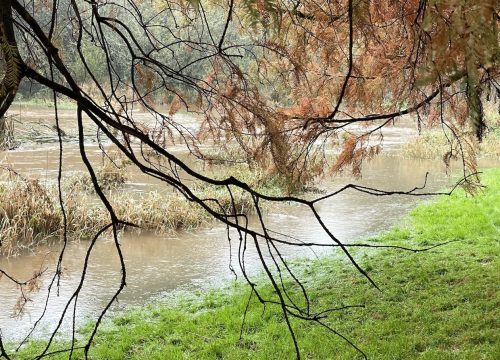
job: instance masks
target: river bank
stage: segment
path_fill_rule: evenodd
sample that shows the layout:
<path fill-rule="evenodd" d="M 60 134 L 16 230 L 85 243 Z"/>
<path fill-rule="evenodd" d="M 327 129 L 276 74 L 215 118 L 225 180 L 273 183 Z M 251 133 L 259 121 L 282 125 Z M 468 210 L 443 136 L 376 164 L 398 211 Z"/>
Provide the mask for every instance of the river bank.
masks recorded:
<path fill-rule="evenodd" d="M 98 199 L 90 176 L 84 172 L 76 172 L 60 183 L 64 198 L 64 208 L 66 215 L 66 228 L 59 201 L 57 184 L 53 183 L 44 184 L 36 178 L 28 179 L 9 168 L 4 168 L 0 167 L 0 172 L 4 171 L 13 178 L 4 183 L 0 182 L 0 237 L 2 241 L 0 256 L 15 256 L 24 251 L 36 251 L 40 246 L 63 241 L 64 231 L 71 241 L 89 240 L 103 227 L 111 221 L 108 211 Z M 131 195 L 127 186 L 128 168 L 124 165 L 114 167 L 118 160 L 114 159 L 114 163 L 107 162 L 96 170 L 96 176 L 101 189 L 105 192 L 119 219 L 138 226 L 125 228 L 136 233 L 148 232 L 160 235 L 197 229 L 215 222 L 214 218 L 198 204 L 172 192 L 161 191 L 157 189 L 142 193 L 138 196 Z M 217 199 L 217 203 L 207 204 L 215 211 L 223 211 L 227 213 L 251 214 L 253 210 L 251 195 L 238 189 L 229 192 L 214 186 L 194 182 L 193 193 L 203 199 Z M 218 178 L 228 177 L 230 173 L 258 191 L 270 195 L 281 195 L 286 193 L 284 182 L 277 176 L 269 176 L 259 171 L 254 171 L 242 166 L 218 167 Z M 303 194 L 307 192 L 305 188 L 296 192 Z"/>
<path fill-rule="evenodd" d="M 475 197 L 467 197 L 461 191 L 432 203 L 420 205 L 412 211 L 404 223 L 373 239 L 371 243 L 409 246 L 417 248 L 448 241 L 454 242 L 427 252 L 415 253 L 396 250 L 374 250 L 354 253 L 381 289 L 381 293 L 371 286 L 345 262 L 334 256 L 327 256 L 306 265 L 297 260 L 294 266 L 300 269 L 316 309 L 365 304 L 365 308 L 354 308 L 334 313 L 329 317 L 329 324 L 337 331 L 346 336 L 372 359 L 491 359 L 499 357 L 499 302 L 497 289 L 499 264 L 500 194 L 500 169 L 486 171 L 483 181 L 487 188 Z M 225 290 L 215 290 L 198 298 L 195 293 L 172 303 L 156 303 L 143 308 L 132 309 L 108 321 L 98 334 L 90 354 L 93 359 L 178 359 L 185 358 L 208 359 L 288 359 L 294 357 L 293 346 L 279 310 L 269 306 L 265 309 L 253 298 L 240 336 L 240 328 L 249 293 L 238 281 Z M 351 359 L 359 357 L 355 350 L 339 337 L 309 323 L 293 321 L 303 356 L 309 359 Z M 15 358 L 26 359 L 39 349 L 40 344 L 32 343 Z M 85 336 L 90 329 L 83 328 L 80 335 Z"/>

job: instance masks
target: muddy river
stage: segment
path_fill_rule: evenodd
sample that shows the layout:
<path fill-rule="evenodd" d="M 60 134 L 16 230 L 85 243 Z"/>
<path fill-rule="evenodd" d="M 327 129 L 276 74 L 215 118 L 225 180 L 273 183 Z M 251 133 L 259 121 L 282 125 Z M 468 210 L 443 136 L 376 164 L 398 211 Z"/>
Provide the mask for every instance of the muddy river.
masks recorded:
<path fill-rule="evenodd" d="M 139 235 L 125 234 L 121 241 L 127 268 L 127 286 L 121 295 L 115 308 L 133 304 L 138 305 L 177 291 L 204 289 L 221 283 L 233 277 L 229 267 L 231 256 L 225 227 L 215 224 L 198 230 L 162 236 L 143 233 Z M 385 153 L 365 165 L 362 179 L 357 181 L 345 176 L 337 176 L 323 181 L 320 186 L 332 192 L 350 181 L 383 189 L 408 190 L 423 184 L 426 172 L 430 173 L 426 190 L 436 190 L 454 184 L 456 177 L 446 175 L 444 166 L 441 161 L 420 161 L 404 159 L 394 155 L 401 143 L 417 131 L 409 124 L 389 129 L 385 134 Z M 374 235 L 396 223 L 422 198 L 400 196 L 384 197 L 375 197 L 349 190 L 322 203 L 318 208 L 326 223 L 336 236 L 343 242 L 351 242 Z M 37 269 L 48 268 L 43 276 L 40 290 L 30 295 L 31 300 L 22 316 L 13 316 L 15 306 L 20 290 L 5 278 L 0 279 L 0 327 L 3 337 L 11 340 L 23 338 L 43 311 L 49 280 L 53 274 L 60 245 L 39 247 L 36 252 L 27 252 L 11 258 L 0 257 L 0 268 L 21 279 L 29 278 Z M 77 318 L 79 322 L 96 316 L 117 289 L 121 276 L 118 257 L 113 243 L 109 238 L 98 241 L 90 259 L 89 268 L 81 295 L 78 301 Z M 54 291 L 50 298 L 46 314 L 34 336 L 41 336 L 52 329 L 68 299 L 79 282 L 83 259 L 89 244 L 85 241 L 70 243 L 63 264 L 64 269 L 58 296 Z M 26 146 L 0 154 L 1 163 L 13 165 L 21 173 L 52 182 L 57 174 L 58 159 L 56 143 Z M 312 216 L 306 209 L 299 206 L 284 206 L 272 210 L 265 216 L 270 228 L 275 231 L 288 233 L 305 241 L 326 243 L 330 241 L 325 234 L 315 223 Z M 69 172 L 83 169 L 76 143 L 67 142 L 65 146 L 64 169 Z M 51 121 L 51 110 L 22 110 L 22 118 L 40 122 Z M 140 192 L 159 185 L 134 174 L 128 187 L 132 190 Z M 246 259 L 247 271 L 256 274 L 260 269 L 257 256 L 250 251 Z M 309 250 L 297 248 L 292 251 L 284 249 L 286 256 L 316 256 Z M 96 144 L 89 142 L 89 151 L 94 159 L 99 159 L 100 151 Z M 71 110 L 64 110 L 61 121 L 70 123 L 75 115 Z M 491 160 L 481 162 L 482 167 L 499 166 L 498 162 Z M 316 255 L 331 251 L 318 249 Z M 69 328 L 69 317 L 64 329 Z M 236 261 L 234 252 L 231 261 Z M 181 148 L 173 150 L 183 152 Z"/>

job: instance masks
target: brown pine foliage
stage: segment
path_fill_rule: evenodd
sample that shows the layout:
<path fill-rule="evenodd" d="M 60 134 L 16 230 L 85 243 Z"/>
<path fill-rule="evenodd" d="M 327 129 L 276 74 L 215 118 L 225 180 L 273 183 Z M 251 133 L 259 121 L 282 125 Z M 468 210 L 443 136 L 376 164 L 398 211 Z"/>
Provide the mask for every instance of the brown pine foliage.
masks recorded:
<path fill-rule="evenodd" d="M 490 87 L 496 88 L 497 97 L 500 89 L 496 80 L 500 75 L 497 59 L 499 55 L 497 1 L 491 0 L 478 2 L 469 0 L 421 1 L 345 1 L 332 2 L 302 1 L 292 5 L 284 2 L 264 1 L 251 2 L 244 0 L 234 12 L 241 16 L 249 27 L 240 31 L 252 39 L 252 50 L 258 60 L 250 70 L 246 71 L 235 63 L 217 60 L 207 86 L 218 95 L 207 104 L 203 130 L 219 134 L 218 138 L 235 138 L 249 154 L 256 155 L 254 161 L 272 162 L 274 169 L 291 175 L 297 181 L 307 169 L 308 163 L 316 163 L 323 156 L 320 147 L 311 145 L 356 124 L 376 124 L 377 134 L 386 124 L 404 114 L 412 114 L 425 122 L 426 126 L 442 126 L 459 142 L 473 133 L 480 141 L 487 128 L 482 111 L 483 92 Z M 358 162 L 373 151 L 364 151 L 362 147 L 353 150 L 353 143 L 360 144 L 376 132 L 368 130 L 360 138 L 347 140 L 340 157 L 330 169 L 339 170 L 347 164 L 351 164 L 353 173 L 359 173 Z M 468 158 L 471 152 L 454 149 L 453 157 Z M 251 145 L 243 140 L 241 134 L 250 134 L 257 139 Z M 273 84 L 270 91 L 258 85 L 264 83 Z M 463 164 L 474 164 L 469 157 Z M 474 172 L 476 167 L 472 166 L 467 171 Z"/>

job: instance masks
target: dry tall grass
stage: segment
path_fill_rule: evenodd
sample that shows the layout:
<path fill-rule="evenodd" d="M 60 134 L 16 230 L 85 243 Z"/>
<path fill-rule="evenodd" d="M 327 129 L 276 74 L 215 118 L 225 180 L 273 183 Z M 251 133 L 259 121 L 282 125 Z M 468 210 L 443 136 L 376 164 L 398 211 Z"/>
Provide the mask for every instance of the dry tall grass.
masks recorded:
<path fill-rule="evenodd" d="M 437 128 L 423 130 L 420 135 L 413 138 L 402 147 L 402 154 L 406 157 L 418 159 L 433 159 L 442 158 L 444 154 L 450 150 L 450 146 L 446 137 L 442 130 Z M 489 126 L 481 143 L 477 144 L 477 153 L 479 157 L 500 157 L 500 117 L 498 104 L 491 101 L 483 102 L 485 122 Z"/>
<path fill-rule="evenodd" d="M 444 154 L 450 150 L 450 146 L 442 130 L 433 129 L 423 131 L 421 135 L 415 137 L 402 146 L 402 152 L 403 156 L 415 159 L 435 159 L 442 158 Z M 500 127 L 491 126 L 485 135 L 483 141 L 477 145 L 477 153 L 479 157 L 500 157 Z"/>
<path fill-rule="evenodd" d="M 53 185 L 43 185 L 37 180 L 29 180 L 18 177 L 0 186 L 0 236 L 1 242 L 0 255 L 14 255 L 24 248 L 33 248 L 50 240 L 62 239 L 64 230 L 62 213 L 58 201 L 57 187 Z M 129 228 L 133 231 L 145 230 L 157 233 L 193 229 L 209 223 L 213 218 L 200 206 L 174 193 L 149 192 L 134 198 L 124 191 L 119 190 L 107 194 L 119 219 L 138 225 L 138 228 Z M 108 213 L 85 181 L 75 183 L 74 179 L 83 177 L 79 174 L 63 185 L 64 205 L 67 216 L 67 232 L 70 239 L 75 240 L 89 238 L 111 220 Z M 219 202 L 208 200 L 207 203 L 212 209 L 221 213 L 250 213 L 253 208 L 251 197 L 237 190 L 233 193 L 235 209 L 233 209 L 230 193 L 225 189 L 220 189 L 210 186 L 198 186 L 194 191 L 201 199 L 215 199 Z M 118 181 L 104 180 L 104 187 L 116 189 L 124 181 L 120 176 Z M 112 172 L 111 178 L 116 179 L 116 173 Z"/>

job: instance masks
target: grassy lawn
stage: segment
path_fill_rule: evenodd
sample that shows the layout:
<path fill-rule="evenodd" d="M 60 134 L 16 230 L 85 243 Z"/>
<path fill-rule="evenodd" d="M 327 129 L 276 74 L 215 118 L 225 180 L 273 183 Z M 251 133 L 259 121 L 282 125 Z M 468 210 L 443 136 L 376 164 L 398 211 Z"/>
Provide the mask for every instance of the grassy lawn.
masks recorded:
<path fill-rule="evenodd" d="M 370 241 L 377 243 L 394 244 L 418 247 L 453 240 L 457 241 L 431 251 L 418 253 L 388 250 L 357 251 L 355 256 L 381 288 L 381 292 L 371 286 L 344 261 L 332 256 L 315 261 L 312 266 L 295 261 L 294 266 L 304 276 L 315 310 L 354 304 L 364 304 L 366 308 L 355 308 L 334 313 L 329 317 L 328 324 L 351 340 L 372 359 L 500 359 L 500 269 L 499 265 L 500 193 L 500 169 L 486 172 L 482 180 L 488 187 L 476 197 L 467 197 L 461 192 L 418 207 L 409 216 L 405 223 Z M 279 309 L 268 306 L 265 310 L 253 297 L 240 340 L 240 326 L 250 290 L 240 284 L 232 284 L 229 290 L 215 290 L 198 298 L 193 294 L 173 305 L 153 304 L 141 309 L 133 309 L 111 320 L 98 334 L 90 354 L 91 359 L 292 359 L 296 356 Z M 316 325 L 293 320 L 303 359 L 357 359 L 362 357 L 341 338 Z M 40 344 L 33 343 L 15 358 L 23 359 L 34 353 Z M 262 289 L 270 295 L 270 289 Z M 78 352 L 74 358 L 82 358 Z"/>

